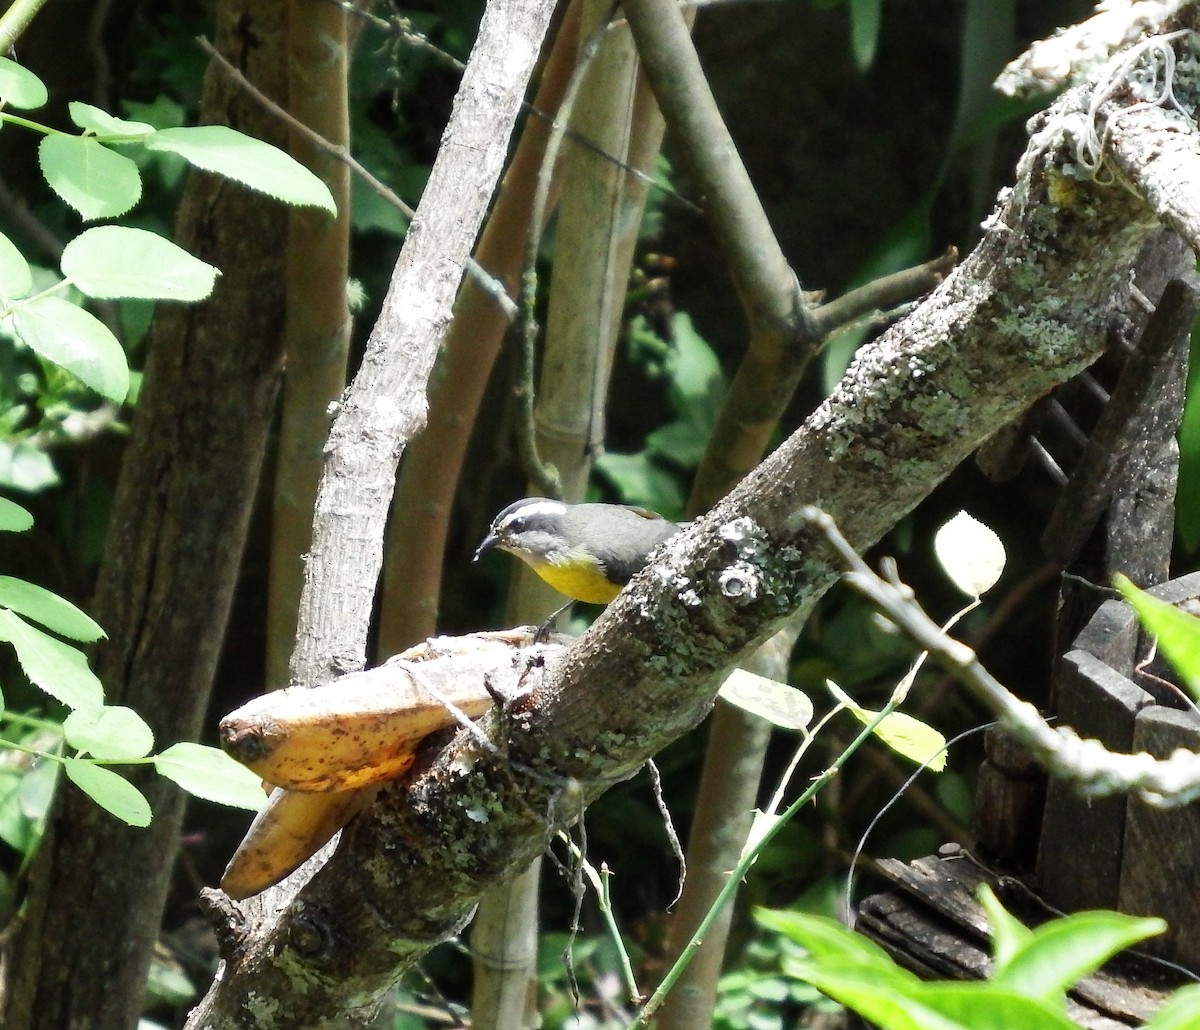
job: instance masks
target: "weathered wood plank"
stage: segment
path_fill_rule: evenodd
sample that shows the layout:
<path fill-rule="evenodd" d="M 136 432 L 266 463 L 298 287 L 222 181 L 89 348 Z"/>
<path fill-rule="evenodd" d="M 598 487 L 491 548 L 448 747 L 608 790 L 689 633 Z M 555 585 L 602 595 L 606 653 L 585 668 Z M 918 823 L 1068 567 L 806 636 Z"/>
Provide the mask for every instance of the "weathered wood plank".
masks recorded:
<path fill-rule="evenodd" d="M 990 963 L 986 918 L 976 898 L 980 884 L 988 883 L 1008 909 L 1032 928 L 1059 914 L 1017 880 L 994 873 L 960 850 L 946 857 L 929 857 L 910 863 L 884 859 L 878 870 L 896 885 L 896 889 L 864 899 L 859 908 L 857 930 L 883 946 L 900 964 L 926 978 L 980 979 L 986 976 Z M 1163 1003 L 1170 992 L 1186 980 L 1161 962 L 1126 952 L 1074 987 L 1068 999 L 1068 1015 L 1077 1025 L 1093 1030 L 1124 1030 L 1147 1020 Z"/>
<path fill-rule="evenodd" d="M 1118 907 L 1123 912 L 1140 915 L 1160 915 L 1167 919 L 1171 928 L 1165 936 L 1148 941 L 1143 947 L 1152 954 L 1165 955 L 1193 969 L 1200 968 L 1200 884 L 1200 806 L 1194 805 L 1168 809 L 1155 807 L 1131 797 L 1128 804 Z M 1133 747 L 1164 758 L 1178 748 L 1200 750 L 1200 719 L 1193 713 L 1156 706 L 1140 711 L 1136 721 Z"/>
<path fill-rule="evenodd" d="M 1125 834 L 1126 806 L 1124 798 L 1084 799 L 1060 779 L 1049 783 L 1037 864 L 1037 880 L 1041 894 L 1053 905 L 1065 911 L 1117 907 L 1120 885 L 1122 846 Z M 1152 703 L 1149 695 L 1098 658 L 1081 650 L 1072 650 L 1061 661 L 1058 682 L 1058 706 L 1061 723 L 1073 727 L 1081 736 L 1097 739 L 1114 751 L 1128 752 L 1133 744 L 1135 719 L 1139 711 Z M 1103 633 L 1092 634 L 1103 649 L 1112 650 L 1102 639 Z"/>

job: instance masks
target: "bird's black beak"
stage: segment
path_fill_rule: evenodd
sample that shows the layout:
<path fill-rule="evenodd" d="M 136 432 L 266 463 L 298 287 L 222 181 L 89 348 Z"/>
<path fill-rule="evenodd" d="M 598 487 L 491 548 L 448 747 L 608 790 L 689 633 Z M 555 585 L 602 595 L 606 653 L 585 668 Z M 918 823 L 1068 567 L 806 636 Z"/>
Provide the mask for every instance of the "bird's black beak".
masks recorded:
<path fill-rule="evenodd" d="M 489 532 L 476 550 L 471 561 L 476 562 L 487 552 L 499 544 L 500 540 L 496 533 Z"/>

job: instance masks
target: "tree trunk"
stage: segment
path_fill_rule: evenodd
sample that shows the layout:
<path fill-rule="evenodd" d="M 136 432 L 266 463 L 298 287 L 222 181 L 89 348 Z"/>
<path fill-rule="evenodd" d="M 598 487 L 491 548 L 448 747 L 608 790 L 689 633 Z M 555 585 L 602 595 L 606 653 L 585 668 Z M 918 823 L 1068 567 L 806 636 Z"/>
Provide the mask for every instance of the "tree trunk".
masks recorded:
<path fill-rule="evenodd" d="M 155 320 L 141 398 L 119 483 L 93 613 L 109 635 L 94 657 L 109 702 L 134 707 L 153 727 L 158 748 L 198 737 L 220 650 L 281 374 L 282 272 L 286 211 L 282 206 L 224 180 L 193 173 L 178 214 L 176 241 L 223 271 L 212 299 L 195 307 L 161 303 Z M 130 776 L 151 800 L 155 818 L 148 829 L 128 828 L 63 781 L 32 871 L 25 908 L 6 961 L 7 992 L 2 1025 L 37 1030 L 116 1030 L 137 1025 L 153 945 L 157 938 L 186 800 L 176 786 L 147 771 Z M 275 3 L 240 0 L 222 3 L 218 13 L 218 46 L 270 95 L 280 96 L 284 84 L 283 10 Z M 280 134 L 251 99 L 237 96 L 220 69 L 211 69 L 205 82 L 201 120 L 226 123 L 278 143 Z"/>

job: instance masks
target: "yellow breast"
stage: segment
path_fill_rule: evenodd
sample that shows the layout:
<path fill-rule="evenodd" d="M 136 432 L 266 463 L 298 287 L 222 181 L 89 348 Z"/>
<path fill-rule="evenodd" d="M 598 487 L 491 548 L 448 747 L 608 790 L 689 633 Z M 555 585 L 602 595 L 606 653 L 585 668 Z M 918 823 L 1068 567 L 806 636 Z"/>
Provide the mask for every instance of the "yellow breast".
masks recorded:
<path fill-rule="evenodd" d="M 592 563 L 580 562 L 557 564 L 543 563 L 531 564 L 535 572 L 557 591 L 573 599 L 594 604 L 607 604 L 619 594 L 621 587 L 609 583 Z"/>

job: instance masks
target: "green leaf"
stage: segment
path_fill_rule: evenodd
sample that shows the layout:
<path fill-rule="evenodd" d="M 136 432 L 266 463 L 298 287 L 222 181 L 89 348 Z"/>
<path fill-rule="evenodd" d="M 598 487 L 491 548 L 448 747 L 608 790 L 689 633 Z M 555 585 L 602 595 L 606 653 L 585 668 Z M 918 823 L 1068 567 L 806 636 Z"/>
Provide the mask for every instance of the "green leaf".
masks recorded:
<path fill-rule="evenodd" d="M 34 521 L 32 515 L 25 509 L 19 505 L 5 498 L 0 498 L 0 531 L 6 531 L 23 532 L 32 527 Z"/>
<path fill-rule="evenodd" d="M 1126 600 L 1134 609 L 1143 625 L 1157 637 L 1159 651 L 1184 679 L 1184 685 L 1193 698 L 1200 699 L 1200 620 L 1174 606 L 1138 589 L 1124 576 L 1116 575 L 1113 583 Z"/>
<path fill-rule="evenodd" d="M 259 777 L 218 749 L 195 743 L 183 742 L 172 745 L 152 760 L 158 772 L 195 796 L 219 804 L 256 811 L 262 807 L 267 799 Z"/>
<path fill-rule="evenodd" d="M 127 114 L 152 126 L 155 130 L 178 127 L 185 121 L 186 110 L 178 101 L 164 94 L 159 94 L 154 100 L 148 103 L 128 100 L 122 102 L 122 107 Z"/>
<path fill-rule="evenodd" d="M 89 616 L 73 604 L 44 588 L 13 577 L 0 576 L 0 605 L 9 608 L 59 634 L 76 640 L 93 641 L 105 636 L 103 629 Z"/>
<path fill-rule="evenodd" d="M 0 839 L 28 858 L 32 856 L 42 835 L 46 816 L 53 798 L 60 770 L 59 762 L 38 757 L 26 771 L 15 768 L 0 769 Z M 21 742 L 35 747 L 38 741 L 27 738 Z"/>
<path fill-rule="evenodd" d="M 115 772 L 82 759 L 68 758 L 63 760 L 67 777 L 94 801 L 108 812 L 129 825 L 143 827 L 149 825 L 152 815 L 150 805 L 141 791 L 123 777 Z"/>
<path fill-rule="evenodd" d="M 1116 953 L 1137 942 L 1166 931 L 1167 923 L 1160 918 L 1139 918 L 1109 911 L 1087 911 L 1056 919 L 1037 928 L 1030 939 L 1012 957 L 1004 969 L 995 976 L 993 982 L 1025 996 L 1049 1001 L 1060 998 L 1070 986 L 1096 969 Z"/>
<path fill-rule="evenodd" d="M 855 63 L 860 71 L 866 71 L 873 64 L 880 31 L 882 0 L 849 0 L 849 10 L 851 22 L 851 43 Z"/>
<path fill-rule="evenodd" d="M 1076 1030 L 1076 1026 L 1060 1008 L 1039 999 L 1026 997 L 992 984 L 938 982 L 921 985 L 915 997 L 925 1008 L 968 1030 Z"/>
<path fill-rule="evenodd" d="M 945 1017 L 933 1009 L 925 1006 L 915 997 L 920 991 L 920 983 L 898 984 L 888 979 L 880 979 L 876 970 L 869 967 L 848 966 L 843 963 L 799 961 L 785 957 L 782 964 L 788 973 L 814 986 L 823 993 L 851 1009 L 882 1030 L 977 1030 L 973 1025 Z M 1025 1030 L 1026 1024 L 1014 1024 L 1008 1030 L 1020 1025 Z"/>
<path fill-rule="evenodd" d="M 1184 407 L 1178 432 L 1179 452 L 1179 470 L 1175 504 L 1176 510 L 1175 529 L 1187 551 L 1195 552 L 1200 545 L 1200 324 L 1193 324 Z"/>
<path fill-rule="evenodd" d="M 24 817 L 38 823 L 43 822 L 49 811 L 58 784 L 61 767 L 59 762 L 46 758 L 38 758 L 31 769 L 23 777 L 19 792 L 19 806 Z"/>
<path fill-rule="evenodd" d="M 595 469 L 611 483 L 625 502 L 645 507 L 658 512 L 681 512 L 686 499 L 680 485 L 678 476 L 665 469 L 643 452 L 635 454 L 621 454 L 606 450 L 595 462 Z"/>
<path fill-rule="evenodd" d="M 154 744 L 153 732 L 138 713 L 126 706 L 105 706 L 97 713 L 72 711 L 63 724 L 64 737 L 71 746 L 98 759 L 128 761 L 142 758 L 149 754 Z"/>
<path fill-rule="evenodd" d="M 718 693 L 725 701 L 762 718 L 781 728 L 792 730 L 802 730 L 810 724 L 814 713 L 812 703 L 803 692 L 787 684 L 761 676 L 743 669 L 735 669 L 726 679 Z"/>
<path fill-rule="evenodd" d="M 102 395 L 119 404 L 125 399 L 129 386 L 128 364 L 120 344 L 103 323 L 81 308 L 57 297 L 42 297 L 18 307 L 13 316 L 16 331 L 25 344 L 45 358 L 59 365 Z"/>
<path fill-rule="evenodd" d="M 328 188 L 317 176 L 278 148 L 224 126 L 196 126 L 160 130 L 145 142 L 149 150 L 176 153 L 198 168 L 224 176 L 289 204 L 319 207 L 336 216 L 336 205 Z"/>
<path fill-rule="evenodd" d="M 49 453 L 26 440 L 0 440 L 0 485 L 27 493 L 35 493 L 58 484 L 60 480 Z"/>
<path fill-rule="evenodd" d="M 882 948 L 832 918 L 793 911 L 759 909 L 754 910 L 753 917 L 758 924 L 776 932 L 804 947 L 816 961 L 822 964 L 840 962 L 868 969 L 875 976 L 899 983 L 909 984 L 918 982 L 915 975 L 899 967 Z"/>
<path fill-rule="evenodd" d="M 994 975 L 1005 969 L 1020 949 L 1032 939 L 1033 932 L 1008 912 L 1002 905 L 989 885 L 985 884 L 979 888 L 979 899 L 988 919 L 992 940 Z"/>
<path fill-rule="evenodd" d="M 19 804 L 21 782 L 24 778 L 21 772 L 14 768 L 0 767 L 0 840 L 22 855 L 29 853 L 32 849 L 36 837 L 33 822 L 22 813 Z"/>
<path fill-rule="evenodd" d="M 98 136 L 125 139 L 134 139 L 146 136 L 155 131 L 155 127 L 145 122 L 125 120 L 114 116 L 99 108 L 85 103 L 75 101 L 69 103 L 68 108 L 72 122 L 81 129 L 92 132 Z"/>
<path fill-rule="evenodd" d="M 911 716 L 901 712 L 890 712 L 874 727 L 873 734 L 896 753 L 935 772 L 942 772 L 946 766 L 946 737 L 934 728 Z M 832 681 L 827 680 L 826 685 L 831 691 L 863 725 L 869 725 L 880 713 L 860 707 Z"/>
<path fill-rule="evenodd" d="M 24 257 L 11 241 L 0 233 L 0 309 L 8 306 L 9 302 L 25 296 L 31 292 L 33 284 L 31 268 Z"/>
<path fill-rule="evenodd" d="M 48 96 L 47 88 L 37 75 L 8 58 L 0 57 L 0 102 L 22 110 L 36 109 L 46 103 Z"/>
<path fill-rule="evenodd" d="M 1200 1024 L 1200 984 L 1191 984 L 1174 992 L 1163 1007 L 1144 1025 L 1144 1030 L 1191 1030 Z"/>
<path fill-rule="evenodd" d="M 61 268 L 72 284 L 91 297 L 107 299 L 128 298 L 199 301 L 210 295 L 219 270 L 196 258 L 169 240 L 147 230 L 107 225 L 88 229 L 67 244 L 62 255 Z"/>
<path fill-rule="evenodd" d="M 58 196 L 87 220 L 116 217 L 130 210 L 141 197 L 141 177 L 136 163 L 126 156 L 116 153 L 93 137 L 51 135 L 43 138 L 38 149 L 39 164 L 46 181 Z"/>
<path fill-rule="evenodd" d="M 47 634 L 26 622 L 12 611 L 0 608 L 0 639 L 10 642 L 16 651 L 19 663 L 29 680 L 45 692 L 70 708 L 95 713 L 103 704 L 103 688 L 95 674 L 88 667 L 86 657 L 81 651 Z"/>

